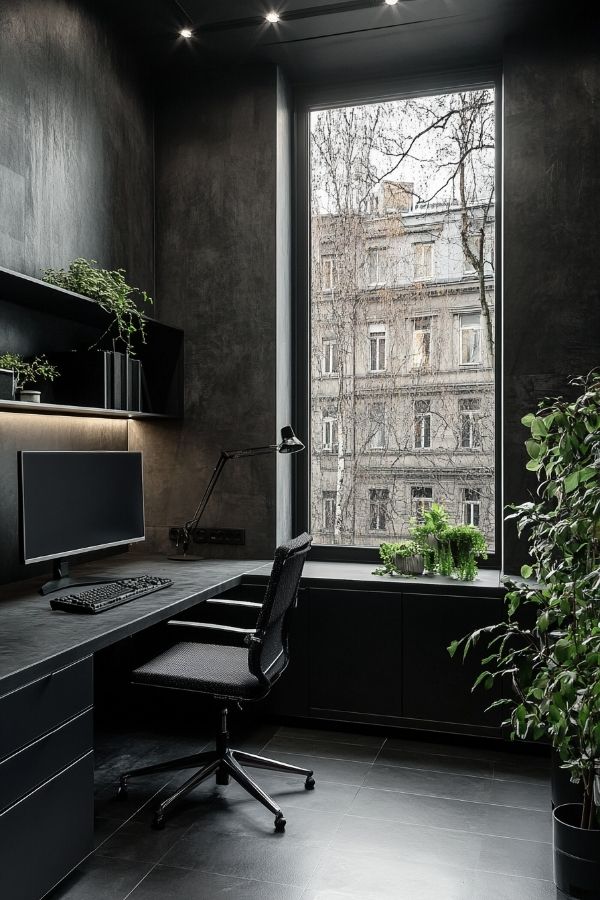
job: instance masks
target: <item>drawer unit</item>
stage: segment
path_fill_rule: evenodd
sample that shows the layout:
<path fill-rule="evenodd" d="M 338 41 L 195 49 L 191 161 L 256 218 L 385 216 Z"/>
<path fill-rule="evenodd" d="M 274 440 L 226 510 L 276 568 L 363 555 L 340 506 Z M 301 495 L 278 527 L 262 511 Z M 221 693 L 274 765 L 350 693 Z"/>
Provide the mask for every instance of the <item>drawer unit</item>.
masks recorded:
<path fill-rule="evenodd" d="M 10 900 L 39 900 L 93 849 L 93 754 L 90 752 L 20 801 L 0 814 L 0 897 Z"/>
<path fill-rule="evenodd" d="M 33 682 L 0 698 L 0 759 L 10 755 L 93 705 L 93 662 L 91 656 Z"/>
<path fill-rule="evenodd" d="M 0 811 L 5 809 L 93 749 L 93 711 L 88 710 L 77 717 L 0 762 Z"/>

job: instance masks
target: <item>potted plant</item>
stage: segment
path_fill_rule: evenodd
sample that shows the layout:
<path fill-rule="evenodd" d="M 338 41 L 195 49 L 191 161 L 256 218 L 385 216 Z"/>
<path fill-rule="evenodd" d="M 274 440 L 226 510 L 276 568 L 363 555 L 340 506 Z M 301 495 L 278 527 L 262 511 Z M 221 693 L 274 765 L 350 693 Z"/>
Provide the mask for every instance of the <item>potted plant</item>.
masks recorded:
<path fill-rule="evenodd" d="M 471 581 L 475 579 L 478 571 L 477 564 L 477 559 L 487 559 L 487 545 L 484 537 L 477 527 L 463 524 L 448 527 L 443 534 L 442 541 L 452 559 L 452 569 L 451 574 L 462 581 Z"/>
<path fill-rule="evenodd" d="M 111 337 L 114 348 L 135 356 L 134 338 L 139 338 L 142 343 L 146 342 L 145 315 L 138 303 L 154 303 L 147 293 L 128 284 L 125 279 L 125 269 L 109 270 L 99 268 L 96 260 L 77 258 L 69 266 L 67 270 L 47 269 L 43 275 L 43 281 L 94 299 L 112 318 L 106 330 L 94 346 L 98 344 L 107 336 Z"/>
<path fill-rule="evenodd" d="M 433 503 L 429 508 L 425 507 L 422 512 L 421 521 L 411 520 L 411 526 L 410 533 L 424 557 L 425 569 L 430 572 L 438 571 L 442 574 L 451 574 L 451 557 L 450 561 L 450 571 L 446 571 L 448 562 L 446 549 L 443 545 L 443 537 L 449 525 L 449 519 L 448 514 L 442 504 Z"/>
<path fill-rule="evenodd" d="M 548 739 L 574 782 L 581 784 L 583 802 L 561 804 L 553 810 L 554 870 L 556 886 L 574 898 L 597 897 L 600 883 L 600 427 L 600 370 L 570 383 L 580 390 L 574 400 L 559 398 L 541 403 L 537 413 L 526 415 L 522 421 L 532 432 L 525 445 L 530 458 L 526 467 L 537 474 L 538 484 L 535 498 L 512 508 L 519 535 L 528 535 L 531 564 L 522 567 L 522 580 L 506 579 L 506 620 L 451 643 L 449 651 L 453 656 L 462 645 L 464 657 L 485 632 L 491 653 L 483 661 L 485 668 L 474 682 L 489 688 L 497 681 L 513 686 L 513 695 L 491 705 L 508 705 L 511 736 L 524 739 Z"/>
<path fill-rule="evenodd" d="M 379 569 L 375 570 L 374 574 L 383 575 L 388 574 L 392 575 L 397 574 L 412 576 L 423 574 L 424 566 L 424 561 L 418 545 L 413 541 L 404 541 L 380 544 L 379 554 L 383 564 Z"/>
<path fill-rule="evenodd" d="M 45 355 L 37 356 L 28 361 L 18 354 L 8 352 L 0 355 L 0 369 L 12 369 L 14 373 L 15 385 L 21 401 L 26 402 L 40 402 L 41 392 L 27 387 L 42 381 L 53 381 L 59 374 L 58 368 L 49 363 Z"/>

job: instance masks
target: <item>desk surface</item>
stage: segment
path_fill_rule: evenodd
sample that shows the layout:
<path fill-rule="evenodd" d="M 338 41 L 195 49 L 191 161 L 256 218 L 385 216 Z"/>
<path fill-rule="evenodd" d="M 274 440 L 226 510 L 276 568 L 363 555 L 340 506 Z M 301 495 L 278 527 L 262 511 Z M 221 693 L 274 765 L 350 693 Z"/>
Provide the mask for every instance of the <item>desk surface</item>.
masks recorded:
<path fill-rule="evenodd" d="M 37 592 L 44 578 L 38 578 L 2 586 L 0 590 L 0 694 L 4 694 L 159 622 L 163 621 L 192 606 L 239 584 L 243 576 L 260 567 L 262 571 L 269 571 L 269 565 L 263 561 L 235 560 L 207 560 L 183 563 L 170 562 L 163 556 L 126 555 L 100 559 L 77 567 L 72 574 L 124 577 L 148 573 L 172 578 L 174 585 L 96 615 L 86 615 L 50 610 L 49 597 L 43 597 Z M 65 590 L 52 595 L 56 597 L 69 592 Z"/>

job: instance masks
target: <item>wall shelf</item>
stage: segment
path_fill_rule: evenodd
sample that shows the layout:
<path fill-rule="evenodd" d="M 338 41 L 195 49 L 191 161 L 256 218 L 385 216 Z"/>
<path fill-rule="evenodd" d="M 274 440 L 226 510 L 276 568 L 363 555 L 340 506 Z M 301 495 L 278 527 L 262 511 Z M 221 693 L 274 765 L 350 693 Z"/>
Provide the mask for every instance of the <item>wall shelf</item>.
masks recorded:
<path fill-rule="evenodd" d="M 74 350 L 86 352 L 102 338 L 110 321 L 109 315 L 94 300 L 0 266 L 0 331 L 3 337 L 0 347 L 0 354 L 6 351 L 18 353 L 27 358 L 42 353 L 50 356 Z M 141 361 L 144 381 L 144 410 L 140 412 L 112 409 L 86 404 L 85 397 L 76 396 L 76 385 L 66 377 L 60 381 L 60 391 L 52 384 L 42 384 L 45 402 L 39 404 L 0 400 L 0 410 L 12 412 L 143 419 L 180 418 L 183 410 L 183 331 L 164 324 L 154 319 L 146 318 L 146 344 L 136 345 L 136 357 Z M 77 404 L 70 402 L 69 384 L 73 384 L 73 399 L 77 399 Z"/>

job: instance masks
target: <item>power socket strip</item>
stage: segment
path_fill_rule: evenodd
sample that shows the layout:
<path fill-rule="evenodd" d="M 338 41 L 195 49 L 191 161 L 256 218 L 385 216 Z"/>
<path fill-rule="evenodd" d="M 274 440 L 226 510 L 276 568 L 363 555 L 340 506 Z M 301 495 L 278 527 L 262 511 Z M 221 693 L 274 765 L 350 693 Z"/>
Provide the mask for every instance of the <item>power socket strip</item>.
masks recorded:
<path fill-rule="evenodd" d="M 197 544 L 241 545 L 245 545 L 245 529 L 211 528 L 196 528 L 192 535 L 193 542 Z M 182 529 L 179 527 L 173 527 L 169 529 L 169 539 L 174 542 L 182 538 Z"/>

